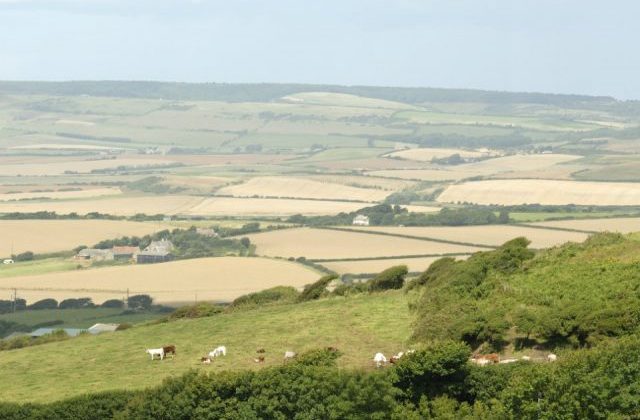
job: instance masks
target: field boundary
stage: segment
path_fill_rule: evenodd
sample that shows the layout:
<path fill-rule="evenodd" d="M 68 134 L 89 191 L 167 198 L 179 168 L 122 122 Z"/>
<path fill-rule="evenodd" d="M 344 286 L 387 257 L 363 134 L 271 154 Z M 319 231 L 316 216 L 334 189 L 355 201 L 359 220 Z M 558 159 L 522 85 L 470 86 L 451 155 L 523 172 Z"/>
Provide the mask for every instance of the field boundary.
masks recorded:
<path fill-rule="evenodd" d="M 544 230 L 551 230 L 578 233 L 593 234 L 601 232 L 599 231 L 583 230 L 579 229 L 565 228 L 553 226 L 542 226 L 525 223 L 515 223 L 511 225 Z M 584 220 L 582 219 L 566 219 L 569 220 Z"/>
<path fill-rule="evenodd" d="M 429 258 L 448 257 L 465 256 L 469 256 L 474 253 L 470 252 L 468 253 L 454 253 L 432 254 L 419 254 L 405 255 L 391 256 L 369 257 L 347 258 L 314 259 L 309 259 L 315 263 L 336 262 L 363 261 L 386 260 L 402 259 L 421 258 Z"/>
<path fill-rule="evenodd" d="M 313 228 L 321 229 L 341 231 L 377 235 L 397 237 L 401 238 L 427 241 L 432 242 L 444 243 L 453 245 L 468 246 L 490 249 L 496 249 L 499 247 L 490 245 L 462 242 L 430 237 L 409 235 L 389 233 L 390 232 L 370 231 L 338 227 L 315 227 Z"/>

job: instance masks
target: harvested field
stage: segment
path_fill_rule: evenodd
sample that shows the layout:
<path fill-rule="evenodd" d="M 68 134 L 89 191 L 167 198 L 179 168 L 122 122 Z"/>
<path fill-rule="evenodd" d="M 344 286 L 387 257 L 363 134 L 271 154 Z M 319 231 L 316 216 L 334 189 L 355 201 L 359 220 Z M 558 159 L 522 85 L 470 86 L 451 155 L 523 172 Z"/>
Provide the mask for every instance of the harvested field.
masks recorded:
<path fill-rule="evenodd" d="M 219 190 L 217 194 L 224 195 L 230 195 L 238 197 L 255 197 L 253 196 L 272 197 L 301 198 L 339 200 L 355 200 L 373 202 L 383 200 L 389 193 L 379 189 L 371 189 L 355 187 L 333 183 L 314 181 L 309 179 L 305 179 L 289 177 L 258 177 L 249 179 L 246 183 L 225 187 Z"/>
<path fill-rule="evenodd" d="M 588 235 L 583 233 L 532 228 L 510 225 L 487 225 L 482 226 L 440 227 L 360 227 L 354 229 L 372 232 L 381 232 L 399 235 L 405 235 L 481 245 L 492 246 L 498 246 L 509 240 L 521 236 L 528 238 L 531 242 L 531 248 L 545 248 L 555 246 L 569 241 L 578 242 L 584 241 Z"/>
<path fill-rule="evenodd" d="M 640 232 L 640 218 L 636 217 L 630 217 L 628 218 L 616 218 L 594 219 L 572 220 L 539 222 L 530 224 L 537 226 L 559 228 L 580 230 L 598 232 L 605 231 L 625 233 Z"/>
<path fill-rule="evenodd" d="M 368 176 L 344 175 L 314 175 L 306 177 L 307 178 L 316 181 L 334 183 L 364 188 L 376 188 L 389 191 L 398 191 L 416 184 L 415 182 L 402 180 L 396 180 L 387 178 Z"/>
<path fill-rule="evenodd" d="M 75 191 L 61 191 L 39 192 L 6 193 L 2 194 L 0 192 L 0 201 L 29 200 L 38 198 L 59 199 L 67 199 L 80 198 L 95 197 L 121 194 L 121 190 L 118 188 L 95 188 L 91 189 L 86 189 Z"/>
<path fill-rule="evenodd" d="M 640 183 L 617 183 L 539 180 L 489 180 L 487 181 L 469 182 L 450 186 L 436 199 L 441 202 L 466 202 L 480 204 L 514 205 L 523 204 L 564 205 L 568 204 L 585 205 L 640 205 Z"/>
<path fill-rule="evenodd" d="M 0 176 L 37 176 L 60 175 L 71 172 L 76 173 L 90 173 L 91 171 L 109 169 L 121 167 L 128 167 L 137 168 L 154 166 L 158 165 L 161 166 L 173 164 L 173 161 L 165 159 L 122 158 L 120 159 L 75 160 L 71 161 L 51 163 L 27 164 L 20 164 L 0 165 Z"/>
<path fill-rule="evenodd" d="M 432 255 L 451 253 L 471 253 L 481 250 L 480 248 L 427 241 L 426 240 L 399 238 L 397 237 L 331 230 L 304 228 L 296 228 L 249 235 L 251 242 L 257 246 L 256 252 L 260 255 L 279 257 L 304 257 L 310 259 L 335 259 L 368 258 L 416 255 Z"/>
<path fill-rule="evenodd" d="M 456 170 L 440 169 L 399 169 L 395 170 L 383 170 L 367 172 L 365 174 L 369 176 L 384 177 L 406 180 L 433 181 L 455 181 L 473 177 L 479 175 L 476 173 Z"/>
<path fill-rule="evenodd" d="M 422 257 L 420 258 L 381 259 L 375 260 L 363 260 L 345 261 L 323 262 L 322 265 L 340 274 L 344 274 L 348 273 L 355 274 L 369 274 L 378 273 L 390 267 L 398 265 L 407 265 L 410 272 L 420 272 L 426 270 L 432 263 L 441 257 Z"/>
<path fill-rule="evenodd" d="M 159 223 L 104 220 L 0 220 L 0 257 L 10 256 L 11 252 L 18 253 L 28 251 L 43 253 L 70 250 L 79 245 L 85 245 L 90 246 L 104 239 L 109 239 L 124 236 L 141 236 L 163 229 L 167 227 Z"/>
<path fill-rule="evenodd" d="M 99 303 L 107 299 L 121 298 L 128 288 L 131 294 L 150 294 L 157 303 L 178 303 L 193 302 L 194 298 L 213 301 L 230 301 L 241 295 L 280 285 L 287 285 L 299 288 L 318 279 L 321 275 L 315 271 L 296 263 L 260 258 L 234 257 L 220 257 L 177 261 L 157 264 L 120 266 L 69 272 L 0 279 L 0 291 L 17 287 L 19 297 L 25 298 L 29 302 L 46 297 L 57 299 L 86 296 L 94 298 L 94 302 Z"/>
<path fill-rule="evenodd" d="M 199 204 L 189 209 L 186 213 L 193 215 L 211 216 L 216 215 L 257 216 L 271 216 L 300 214 L 307 215 L 327 215 L 336 214 L 342 212 L 351 212 L 359 209 L 363 207 L 363 203 L 353 202 L 329 201 L 294 199 L 270 199 L 248 198 L 213 197 L 215 198 L 207 198 Z"/>
<path fill-rule="evenodd" d="M 457 154 L 464 158 L 475 158 L 489 156 L 491 152 L 486 152 L 474 150 L 439 148 L 412 148 L 414 149 L 401 150 L 387 155 L 388 157 L 392 157 L 410 160 L 429 162 L 433 159 L 437 159 L 446 158 Z"/>
<path fill-rule="evenodd" d="M 22 150 L 43 150 L 86 151 L 99 151 L 120 150 L 123 148 L 119 147 L 112 147 L 92 145 L 82 144 L 62 144 L 43 143 L 35 144 L 20 146 L 14 146 L 9 149 Z"/>
<path fill-rule="evenodd" d="M 89 199 L 81 199 L 65 201 L 34 201 L 4 202 L 0 203 L 0 213 L 19 212 L 53 211 L 59 214 L 67 214 L 74 212 L 82 215 L 92 212 L 97 212 L 114 215 L 131 216 L 139 213 L 172 215 L 186 212 L 193 207 L 202 202 L 203 198 L 190 196 L 170 195 L 172 196 L 130 196 L 108 197 Z"/>

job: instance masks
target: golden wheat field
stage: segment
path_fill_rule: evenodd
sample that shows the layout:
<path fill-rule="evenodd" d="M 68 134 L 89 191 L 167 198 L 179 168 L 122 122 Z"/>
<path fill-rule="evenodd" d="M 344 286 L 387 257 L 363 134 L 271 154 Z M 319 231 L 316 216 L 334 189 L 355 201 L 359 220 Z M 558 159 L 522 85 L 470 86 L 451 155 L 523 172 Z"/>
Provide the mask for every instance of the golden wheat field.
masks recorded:
<path fill-rule="evenodd" d="M 102 170 L 122 167 L 133 167 L 162 166 L 172 164 L 173 161 L 165 159 L 118 158 L 118 159 L 77 160 L 62 162 L 42 163 L 14 164 L 0 165 L 0 176 L 45 176 L 62 175 L 66 173 L 89 173 L 95 170 Z"/>
<path fill-rule="evenodd" d="M 164 224 L 152 222 L 138 222 L 107 220 L 0 220 L 0 257 L 8 256 L 12 253 L 18 253 L 28 251 L 39 253 L 70 250 L 80 245 L 90 246 L 102 240 L 115 238 L 123 236 L 143 236 L 166 228 Z"/>
<path fill-rule="evenodd" d="M 363 203 L 357 202 L 328 201 L 296 199 L 279 199 L 269 198 L 265 199 L 255 198 L 246 198 L 215 197 L 206 199 L 184 212 L 191 215 L 212 216 L 226 215 L 243 216 L 272 216 L 301 214 L 308 215 L 325 215 L 334 214 L 342 212 L 351 212 L 359 209 L 363 207 Z"/>
<path fill-rule="evenodd" d="M 373 202 L 383 200 L 389 193 L 379 189 L 363 188 L 334 183 L 316 181 L 308 179 L 289 177 L 255 177 L 241 184 L 224 187 L 217 191 L 219 195 L 230 195 L 238 197 L 255 197 L 253 196 L 318 199 L 341 200 L 353 200 Z"/>
<path fill-rule="evenodd" d="M 322 229 L 302 228 L 294 228 L 249 235 L 250 241 L 257 246 L 256 254 L 277 257 L 303 257 L 311 259 L 369 258 L 393 256 L 424 255 L 436 255 L 450 253 L 471 253 L 482 249 L 476 247 L 448 244 L 416 239 L 410 239 L 379 235 Z"/>
<path fill-rule="evenodd" d="M 330 174 L 326 175 L 317 175 L 307 176 L 306 178 L 316 181 L 333 183 L 365 188 L 375 188 L 390 191 L 398 191 L 416 184 L 412 181 L 400 180 L 379 177 L 350 175 L 335 175 Z"/>
<path fill-rule="evenodd" d="M 0 213 L 15 212 L 53 211 L 59 214 L 67 214 L 73 212 L 80 214 L 86 214 L 92 212 L 97 212 L 122 216 L 130 216 L 138 213 L 171 215 L 184 213 L 203 201 L 202 197 L 171 195 L 169 196 L 122 196 L 87 199 L 79 199 L 63 201 L 34 201 L 4 202 L 0 203 Z"/>
<path fill-rule="evenodd" d="M 464 158 L 476 158 L 490 155 L 489 152 L 482 151 L 461 149 L 445 148 L 414 148 L 394 152 L 388 155 L 390 157 L 419 161 L 428 162 L 434 159 L 446 158 L 457 154 Z"/>
<path fill-rule="evenodd" d="M 523 236 L 529 239 L 533 248 L 543 248 L 555 246 L 569 241 L 576 242 L 582 242 L 587 238 L 588 234 L 577 232 L 561 231 L 548 229 L 528 228 L 523 226 L 505 225 L 487 225 L 482 226 L 440 227 L 357 227 L 358 230 L 390 233 L 398 235 L 405 235 L 481 245 L 492 246 L 497 246 L 516 237 Z"/>
<path fill-rule="evenodd" d="M 38 198 L 59 199 L 70 199 L 116 195 L 121 194 L 121 190 L 118 188 L 112 188 L 91 188 L 75 191 L 57 191 L 35 192 L 9 193 L 0 194 L 0 201 L 30 200 Z"/>
<path fill-rule="evenodd" d="M 636 217 L 628 217 L 626 218 L 615 218 L 593 219 L 566 220 L 562 221 L 551 221 L 531 223 L 531 225 L 547 227 L 582 230 L 593 232 L 600 232 L 605 231 L 625 233 L 640 232 L 640 218 Z"/>
<path fill-rule="evenodd" d="M 436 200 L 440 202 L 466 202 L 480 204 L 512 205 L 537 203 L 544 205 L 564 205 L 568 204 L 585 205 L 640 205 L 640 183 L 584 182 L 575 181 L 527 180 L 485 180 L 487 181 L 468 182 L 449 186 Z"/>
<path fill-rule="evenodd" d="M 419 258 L 406 258 L 392 259 L 337 261 L 331 262 L 323 262 L 322 265 L 340 274 L 344 274 L 348 273 L 355 274 L 369 274 L 378 273 L 390 267 L 398 265 L 407 265 L 410 272 L 420 272 L 426 270 L 432 263 L 441 257 L 421 257 Z"/>
<path fill-rule="evenodd" d="M 460 170 L 438 169 L 390 169 L 388 170 L 379 170 L 366 172 L 366 175 L 374 177 L 387 177 L 392 179 L 401 180 L 437 181 L 455 181 L 473 177 L 478 175 L 477 173 Z"/>
<path fill-rule="evenodd" d="M 92 297 L 95 303 L 100 303 L 107 299 L 122 298 L 128 289 L 130 294 L 149 294 L 158 303 L 179 303 L 192 302 L 196 299 L 212 301 L 230 301 L 241 295 L 280 285 L 287 285 L 299 288 L 316 280 L 320 277 L 319 273 L 302 265 L 286 261 L 262 258 L 242 257 L 218 257 L 176 261 L 157 264 L 121 266 L 0 279 L 0 294 L 16 287 L 18 296 L 30 302 L 47 297 L 58 299 L 73 297 Z"/>

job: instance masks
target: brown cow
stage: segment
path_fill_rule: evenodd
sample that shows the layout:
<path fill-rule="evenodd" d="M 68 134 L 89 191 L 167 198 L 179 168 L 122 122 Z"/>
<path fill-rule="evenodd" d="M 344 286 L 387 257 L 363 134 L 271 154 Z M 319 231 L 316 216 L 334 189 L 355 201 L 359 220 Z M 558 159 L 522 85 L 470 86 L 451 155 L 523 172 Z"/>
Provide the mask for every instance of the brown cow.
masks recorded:
<path fill-rule="evenodd" d="M 201 362 L 204 364 L 209 364 L 211 363 L 211 359 L 208 357 L 201 357 Z"/>
<path fill-rule="evenodd" d="M 259 363 L 264 363 L 265 359 L 265 357 L 264 356 L 260 356 L 256 359 L 254 359 L 254 362 Z"/>
<path fill-rule="evenodd" d="M 337 353 L 338 351 L 339 350 L 335 347 L 330 346 L 329 348 L 328 346 L 326 350 L 329 352 Z"/>
<path fill-rule="evenodd" d="M 174 345 L 166 345 L 168 346 L 163 346 L 163 350 L 165 358 L 168 354 L 170 354 L 172 355 L 172 359 L 176 354 L 176 346 Z"/>
<path fill-rule="evenodd" d="M 260 348 L 255 352 L 258 353 L 264 353 L 266 352 L 264 348 Z"/>
<path fill-rule="evenodd" d="M 500 358 L 499 354 L 495 353 L 491 353 L 489 354 L 474 354 L 472 357 L 472 362 L 473 362 L 479 365 L 483 366 L 487 364 L 496 364 L 500 362 Z"/>

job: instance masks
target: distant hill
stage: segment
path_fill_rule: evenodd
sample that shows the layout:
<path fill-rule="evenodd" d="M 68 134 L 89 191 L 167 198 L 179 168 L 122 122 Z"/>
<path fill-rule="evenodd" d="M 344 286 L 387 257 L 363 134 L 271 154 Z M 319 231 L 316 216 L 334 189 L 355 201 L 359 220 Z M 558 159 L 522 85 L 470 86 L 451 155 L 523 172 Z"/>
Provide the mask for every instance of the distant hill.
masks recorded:
<path fill-rule="evenodd" d="M 539 93 L 505 92 L 465 89 L 454 89 L 411 87 L 391 87 L 264 83 L 256 84 L 198 83 L 151 82 L 141 81 L 78 81 L 60 82 L 0 81 L 0 94 L 63 95 L 83 95 L 130 98 L 143 98 L 179 100 L 207 100 L 237 102 L 253 101 L 266 102 L 276 100 L 285 96 L 303 92 L 335 92 L 413 104 L 432 102 L 477 102 L 493 104 L 508 104 L 525 103 L 570 106 L 581 104 L 609 104 L 617 101 L 611 97 Z"/>

